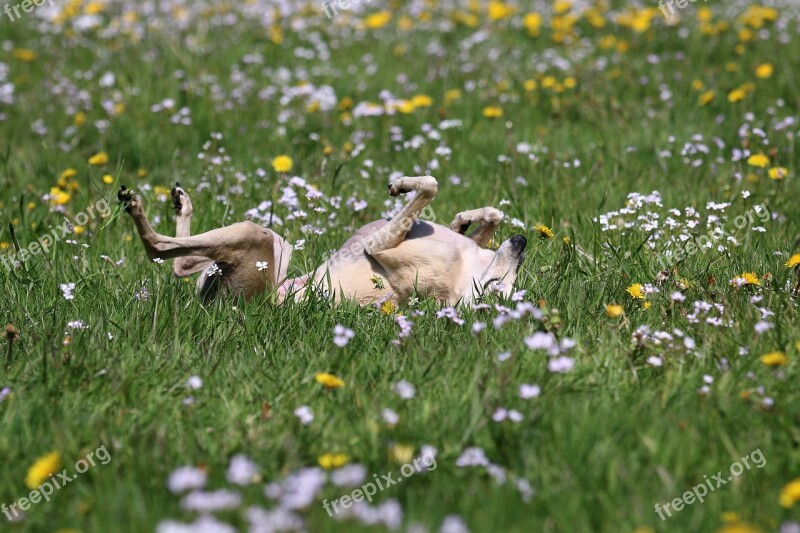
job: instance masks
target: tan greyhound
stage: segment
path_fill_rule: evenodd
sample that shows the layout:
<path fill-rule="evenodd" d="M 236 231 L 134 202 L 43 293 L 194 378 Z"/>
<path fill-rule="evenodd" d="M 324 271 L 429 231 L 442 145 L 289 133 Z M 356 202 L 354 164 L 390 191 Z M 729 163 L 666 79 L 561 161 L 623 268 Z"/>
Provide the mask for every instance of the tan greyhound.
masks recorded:
<path fill-rule="evenodd" d="M 156 234 L 145 216 L 140 199 L 123 185 L 118 195 L 135 224 L 150 260 L 174 259 L 173 272 L 179 278 L 202 272 L 197 285 L 197 296 L 205 303 L 224 295 L 251 298 L 265 292 L 275 293 L 280 301 L 290 297 L 298 298 L 310 290 L 333 297 L 336 302 L 346 299 L 362 304 L 390 300 L 397 305 L 413 294 L 434 298 L 446 305 L 472 302 L 490 288 L 509 296 L 512 290 L 527 242 L 521 234 L 511 237 L 495 251 L 485 248 L 504 216 L 498 209 L 486 207 L 457 214 L 450 227 L 419 220 L 419 215 L 432 201 L 438 190 L 437 180 L 430 176 L 398 178 L 389 185 L 389 194 L 393 196 L 415 191 L 414 197 L 392 219 L 375 221 L 360 228 L 337 252 L 313 272 L 297 278 L 286 277 L 293 247 L 275 232 L 252 222 L 242 222 L 193 236 L 189 235 L 193 208 L 189 196 L 178 184 L 172 193 L 177 219 L 176 237 Z M 468 236 L 464 235 L 473 222 L 479 226 Z"/>

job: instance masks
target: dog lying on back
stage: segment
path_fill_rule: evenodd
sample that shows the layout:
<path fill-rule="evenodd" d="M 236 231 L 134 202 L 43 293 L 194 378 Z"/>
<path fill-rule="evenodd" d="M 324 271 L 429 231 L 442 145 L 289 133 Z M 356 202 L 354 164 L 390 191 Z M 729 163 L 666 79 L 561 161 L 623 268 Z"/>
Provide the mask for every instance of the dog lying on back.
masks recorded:
<path fill-rule="evenodd" d="M 486 207 L 457 214 L 450 227 L 418 220 L 420 212 L 431 203 L 438 191 L 437 181 L 431 176 L 398 178 L 389 185 L 389 194 L 393 196 L 415 191 L 414 197 L 391 220 L 379 220 L 363 226 L 325 263 L 312 272 L 296 278 L 286 277 L 293 247 L 274 231 L 251 222 L 238 223 L 193 236 L 189 233 L 193 208 L 189 196 L 178 184 L 172 193 L 177 219 L 176 237 L 156 234 L 145 216 L 140 199 L 123 185 L 117 196 L 133 219 L 149 259 L 174 260 L 173 271 L 179 278 L 202 272 L 197 287 L 198 296 L 205 304 L 217 297 L 242 297 L 249 299 L 266 292 L 276 294 L 279 300 L 302 297 L 306 291 L 312 290 L 333 296 L 335 301 L 352 300 L 362 305 L 389 300 L 398 305 L 413 294 L 434 298 L 446 305 L 474 302 L 495 282 L 508 297 L 516 280 L 527 242 L 523 236 L 516 235 L 507 240 L 495 251 L 486 248 L 502 219 L 502 213 L 495 208 Z M 464 235 L 473 223 L 478 227 L 468 236 Z"/>

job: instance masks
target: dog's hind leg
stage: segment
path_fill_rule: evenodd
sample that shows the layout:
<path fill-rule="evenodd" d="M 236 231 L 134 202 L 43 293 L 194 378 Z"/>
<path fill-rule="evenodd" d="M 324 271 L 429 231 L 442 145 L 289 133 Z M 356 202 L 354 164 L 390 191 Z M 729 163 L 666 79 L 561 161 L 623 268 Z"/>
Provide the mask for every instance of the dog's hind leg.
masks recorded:
<path fill-rule="evenodd" d="M 285 277 L 291 255 L 291 246 L 273 231 L 251 222 L 242 222 L 194 236 L 184 237 L 168 237 L 155 232 L 144 214 L 140 199 L 123 187 L 118 195 L 133 220 L 149 258 L 166 260 L 185 257 L 200 256 L 216 263 L 222 275 L 222 285 L 225 289 L 248 299 L 270 287 L 275 287 Z"/>
<path fill-rule="evenodd" d="M 503 213 L 494 207 L 483 207 L 483 208 L 461 212 L 456 215 L 450 226 L 451 229 L 464 235 L 471 225 L 476 222 L 480 225 L 468 237 L 474 241 L 481 247 L 486 247 L 493 237 L 496 231 L 498 226 L 503 219 Z"/>
<path fill-rule="evenodd" d="M 178 182 L 172 190 L 171 194 L 176 215 L 176 237 L 180 238 L 192 236 L 190 229 L 193 210 L 193 206 L 190 198 L 184 189 L 183 190 Z M 206 257 L 197 256 L 177 257 L 173 263 L 173 272 L 176 277 L 185 277 L 205 270 L 213 264 L 213 260 Z"/>
<path fill-rule="evenodd" d="M 435 178 L 428 176 L 421 176 L 417 177 L 401 177 L 389 184 L 389 195 L 395 196 L 413 191 L 417 194 L 386 224 L 377 231 L 365 239 L 365 252 L 371 256 L 383 250 L 394 248 L 404 241 L 408 232 L 417 220 L 422 210 L 430 204 L 438 192 L 438 184 Z"/>

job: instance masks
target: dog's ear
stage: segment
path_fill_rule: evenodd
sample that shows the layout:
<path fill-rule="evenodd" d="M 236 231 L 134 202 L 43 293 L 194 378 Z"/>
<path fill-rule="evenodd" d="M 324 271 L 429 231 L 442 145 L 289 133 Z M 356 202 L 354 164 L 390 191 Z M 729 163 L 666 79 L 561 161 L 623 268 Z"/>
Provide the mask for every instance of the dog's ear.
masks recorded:
<path fill-rule="evenodd" d="M 289 264 L 293 251 L 293 247 L 284 239 L 272 230 L 268 230 L 273 238 L 273 253 L 272 264 L 270 265 L 271 275 L 276 286 L 280 284 L 287 279 L 287 275 Z"/>

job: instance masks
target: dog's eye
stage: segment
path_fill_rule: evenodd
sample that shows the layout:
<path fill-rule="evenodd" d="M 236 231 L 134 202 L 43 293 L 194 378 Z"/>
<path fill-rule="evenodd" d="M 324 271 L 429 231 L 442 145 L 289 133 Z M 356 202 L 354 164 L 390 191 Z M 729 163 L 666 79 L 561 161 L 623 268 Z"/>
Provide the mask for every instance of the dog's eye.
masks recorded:
<path fill-rule="evenodd" d="M 499 277 L 494 277 L 485 282 L 484 286 L 483 287 L 484 290 L 493 283 L 501 281 Z"/>

